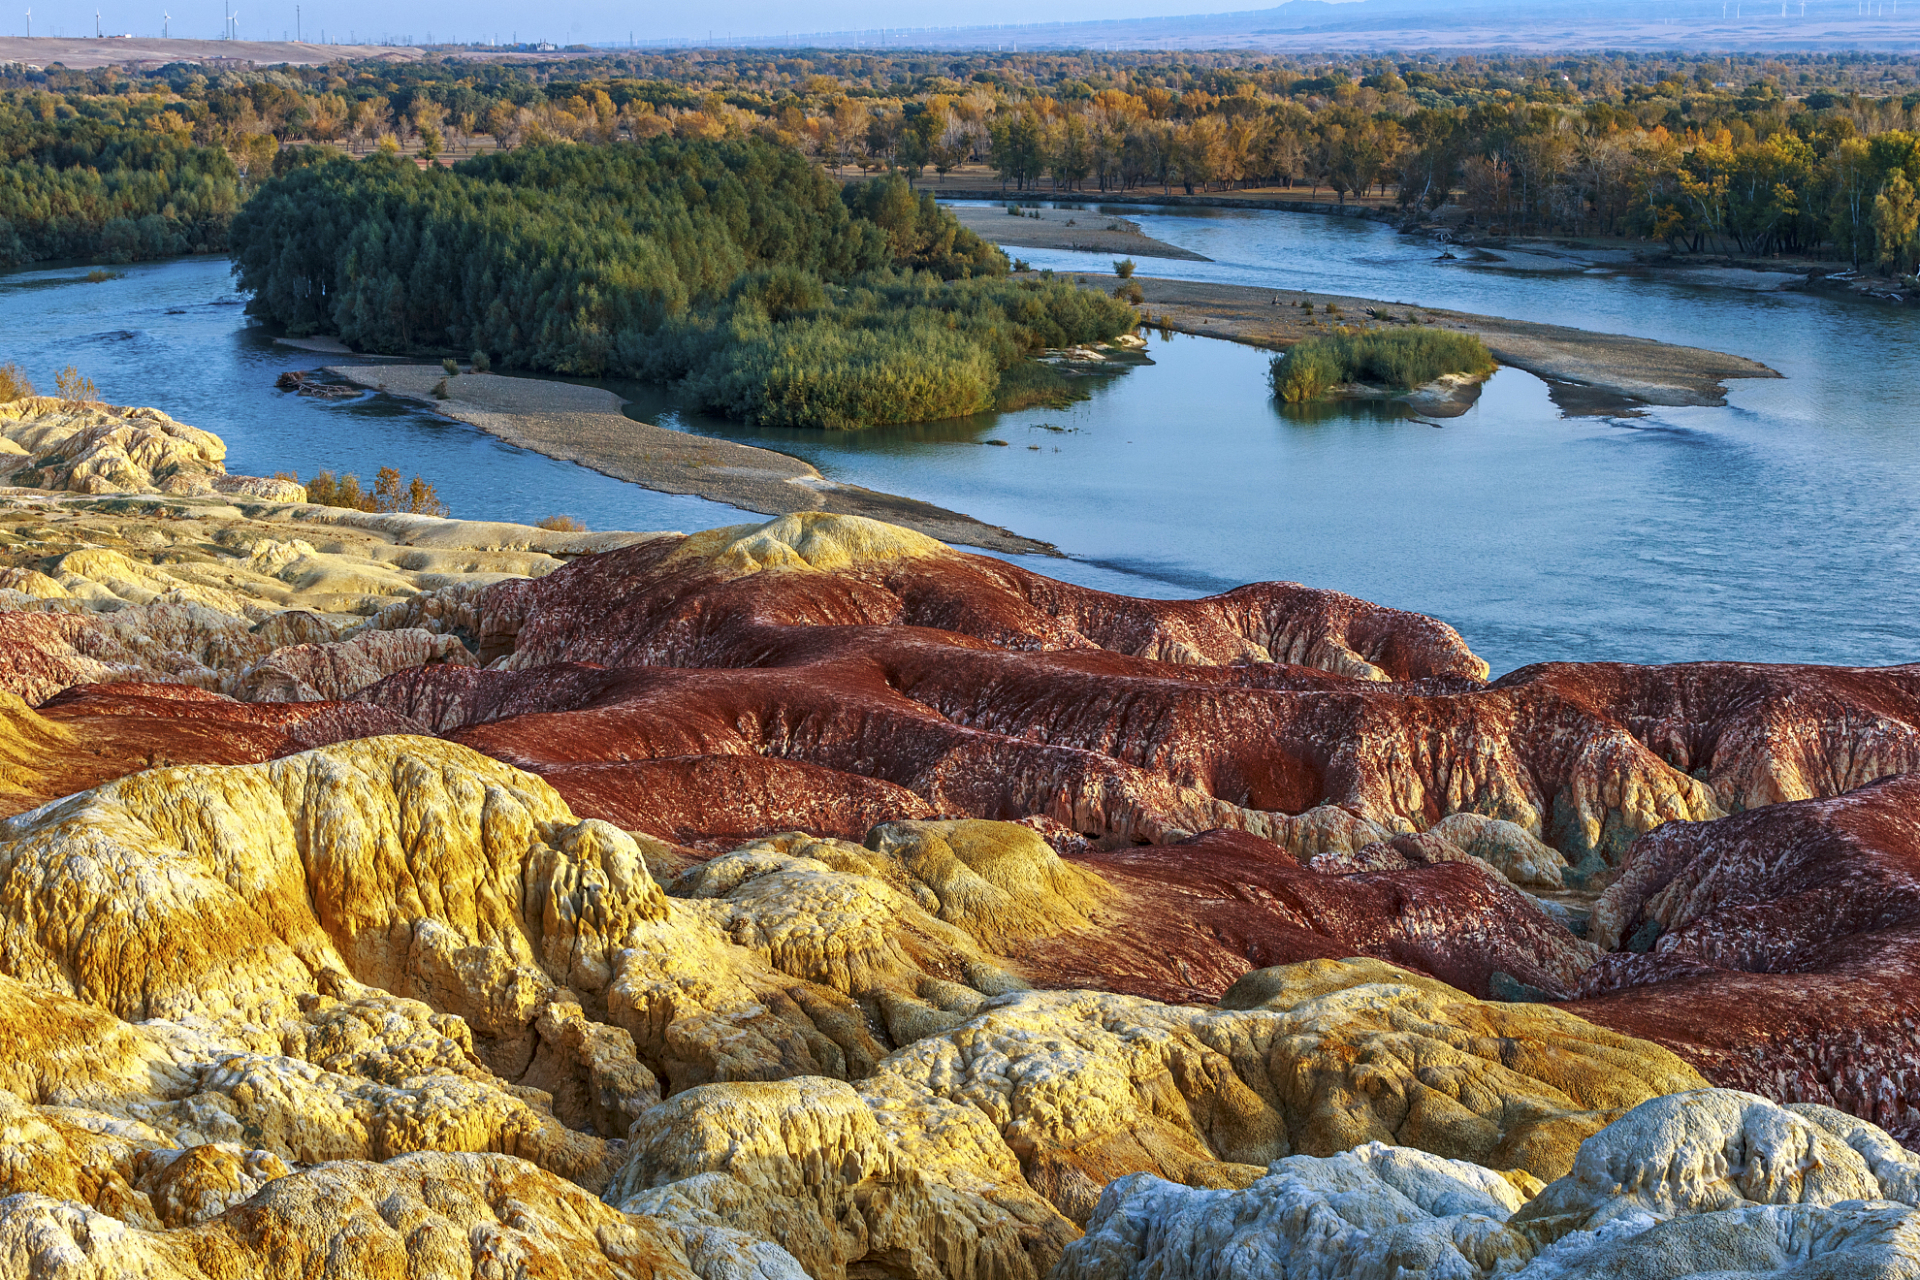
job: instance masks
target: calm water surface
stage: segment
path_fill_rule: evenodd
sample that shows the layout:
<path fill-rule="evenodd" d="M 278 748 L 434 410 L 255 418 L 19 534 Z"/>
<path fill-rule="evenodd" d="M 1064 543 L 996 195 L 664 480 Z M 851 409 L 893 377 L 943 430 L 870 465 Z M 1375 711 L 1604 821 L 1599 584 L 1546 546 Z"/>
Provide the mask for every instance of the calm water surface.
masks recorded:
<path fill-rule="evenodd" d="M 513 448 L 477 430 L 393 397 L 371 393 L 346 402 L 326 402 L 275 391 L 273 381 L 282 370 L 313 368 L 333 358 L 280 346 L 246 318 L 225 259 L 199 258 L 126 267 L 124 278 L 87 284 L 84 267 L 0 274 L 0 360 L 21 363 L 42 392 L 53 393 L 55 373 L 70 362 L 92 377 L 108 402 L 153 405 L 181 421 L 213 431 L 228 443 L 228 470 L 240 474 L 354 472 L 366 481 L 385 464 L 427 477 L 458 516 L 530 522 L 554 513 L 570 513 L 597 529 L 697 528 L 759 518 L 704 499 L 655 493 L 576 466 Z"/>
<path fill-rule="evenodd" d="M 1607 273 L 1541 277 L 1436 263 L 1434 248 L 1372 223 L 1238 211 L 1127 212 L 1149 234 L 1208 255 L 1214 263 L 1141 260 L 1142 273 L 1369 295 L 1711 346 L 1768 362 L 1787 379 L 1734 382 L 1726 409 L 1657 409 L 1640 418 L 1563 419 L 1536 378 L 1512 369 L 1495 375 L 1475 409 L 1437 429 L 1378 408 L 1290 415 L 1268 397 L 1263 353 L 1207 339 L 1154 340 L 1154 366 L 1115 376 L 1075 407 L 833 436 L 739 428 L 681 413 L 669 398 L 633 387 L 635 416 L 804 455 L 830 477 L 930 500 L 1059 544 L 1070 560 L 1027 558 L 1040 571 L 1134 594 L 1190 595 L 1262 578 L 1291 578 L 1448 619 L 1498 671 L 1546 658 L 1652 661 L 1729 658 L 1874 664 L 1920 659 L 1920 343 L 1920 320 L 1897 309 L 1795 295 L 1698 288 Z M 228 438 L 234 471 L 371 469 L 388 462 L 429 475 L 461 515 L 524 519 L 566 509 L 597 527 L 697 527 L 747 518 L 717 504 L 656 494 L 504 446 L 473 430 L 378 396 L 331 407 L 271 391 L 275 371 L 319 363 L 246 328 L 222 262 L 193 261 L 132 268 L 124 280 L 88 286 L 71 270 L 0 277 L 10 351 L 39 378 L 70 357 L 95 376 L 107 398 L 154 404 Z M 1021 249 L 1028 261 L 1067 270 L 1105 267 L 1093 256 Z"/>

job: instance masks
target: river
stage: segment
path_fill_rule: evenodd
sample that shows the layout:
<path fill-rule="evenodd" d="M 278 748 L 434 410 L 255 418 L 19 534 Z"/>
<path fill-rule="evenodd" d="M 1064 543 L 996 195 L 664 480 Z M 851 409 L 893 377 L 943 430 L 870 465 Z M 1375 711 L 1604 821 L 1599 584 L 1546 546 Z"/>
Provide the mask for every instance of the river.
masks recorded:
<path fill-rule="evenodd" d="M 276 391 L 273 380 L 284 370 L 314 368 L 329 358 L 279 345 L 246 317 L 226 260 L 202 257 L 122 267 L 123 277 L 89 284 L 84 267 L 0 273 L 0 360 L 24 365 L 40 392 L 52 394 L 57 370 L 70 363 L 95 381 L 102 398 L 111 403 L 153 405 L 181 421 L 216 432 L 229 444 L 228 469 L 236 474 L 351 472 L 368 481 L 385 464 L 428 478 L 457 516 L 530 522 L 551 514 L 572 514 L 598 529 L 698 528 L 760 518 L 705 499 L 656 493 L 502 443 L 470 426 L 441 417 L 417 404 L 373 392 L 346 402 L 327 402 Z"/>
<path fill-rule="evenodd" d="M 1267 395 L 1265 353 L 1205 338 L 1152 339 L 1154 366 L 1115 376 L 1074 407 L 841 435 L 743 429 L 681 413 L 669 397 L 629 387 L 637 417 L 795 452 L 833 478 L 922 498 L 1057 544 L 1068 559 L 1023 558 L 1040 572 L 1134 594 L 1193 595 L 1263 578 L 1288 578 L 1435 615 L 1453 623 L 1498 672 L 1545 659 L 1659 662 L 1709 658 L 1875 664 L 1920 659 L 1920 435 L 1909 388 L 1920 384 L 1920 320 L 1898 308 L 1796 294 L 1707 287 L 1608 272 L 1547 276 L 1437 262 L 1435 248 L 1376 223 L 1255 210 L 1127 211 L 1147 234 L 1207 255 L 1212 263 L 1140 260 L 1141 273 L 1366 295 L 1708 346 L 1765 361 L 1788 377 L 1731 383 L 1728 408 L 1656 409 L 1639 418 L 1563 418 L 1532 375 L 1502 369 L 1470 412 L 1437 428 L 1371 406 L 1288 413 Z M 524 520 L 563 510 L 597 527 L 690 528 L 752 518 L 703 500 L 659 495 L 504 446 L 467 427 L 381 396 L 332 406 L 271 391 L 273 372 L 320 363 L 245 326 L 223 263 L 202 260 L 130 267 L 124 279 L 86 285 L 77 270 L 17 273 L 0 279 L 10 350 L 39 380 L 70 358 L 95 377 L 107 399 L 153 404 L 228 438 L 234 471 L 372 469 L 388 463 L 429 476 L 459 515 Z M 1020 249 L 1029 262 L 1064 270 L 1104 268 L 1090 255 Z"/>

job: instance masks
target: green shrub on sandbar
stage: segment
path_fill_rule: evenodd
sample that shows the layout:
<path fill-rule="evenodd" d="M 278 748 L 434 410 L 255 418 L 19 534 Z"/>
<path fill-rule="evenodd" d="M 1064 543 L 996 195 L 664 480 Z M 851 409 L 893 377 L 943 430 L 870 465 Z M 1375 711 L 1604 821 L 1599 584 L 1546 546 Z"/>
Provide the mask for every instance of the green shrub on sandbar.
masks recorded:
<path fill-rule="evenodd" d="M 751 336 L 741 334 L 724 353 L 716 353 L 686 384 L 703 408 L 756 424 L 846 430 L 878 423 L 918 421 L 976 413 L 991 407 L 999 373 L 987 351 L 953 331 L 921 323 L 884 330 L 844 326 L 827 317 L 767 326 Z"/>
<path fill-rule="evenodd" d="M 868 272 L 848 287 L 833 287 L 785 267 L 744 276 L 722 308 L 675 318 L 648 335 L 634 334 L 615 342 L 609 362 L 647 380 L 678 381 L 707 410 L 758 425 L 845 429 L 958 416 L 1004 407 L 1003 374 L 1018 403 L 1033 403 L 1032 392 L 1044 382 L 1046 404 L 1072 398 L 1060 377 L 1030 358 L 1045 350 L 1101 341 L 1132 329 L 1138 320 L 1130 306 L 1070 283 L 988 278 L 942 281 L 924 271 Z"/>
<path fill-rule="evenodd" d="M 1449 330 L 1353 331 L 1304 340 L 1273 359 L 1268 377 L 1278 397 L 1292 404 L 1317 397 L 1337 385 L 1355 382 L 1407 391 L 1449 374 L 1480 376 L 1493 372 L 1496 363 L 1479 337 Z"/>

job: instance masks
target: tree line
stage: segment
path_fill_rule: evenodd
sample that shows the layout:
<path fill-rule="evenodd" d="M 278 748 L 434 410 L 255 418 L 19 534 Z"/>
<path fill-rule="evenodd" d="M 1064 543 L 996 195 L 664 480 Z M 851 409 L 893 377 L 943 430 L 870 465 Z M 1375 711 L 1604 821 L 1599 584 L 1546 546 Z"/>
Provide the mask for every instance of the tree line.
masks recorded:
<path fill-rule="evenodd" d="M 84 102 L 85 112 L 49 98 L 0 97 L 0 262 L 0 266 L 19 266 L 47 260 L 76 259 L 115 263 L 224 249 L 229 222 L 247 194 L 243 175 L 225 149 L 200 145 L 149 124 L 159 112 L 136 104 Z"/>
<path fill-rule="evenodd" d="M 895 174 L 844 187 L 790 147 L 750 136 L 720 141 L 659 137 L 639 145 L 529 145 L 441 169 L 378 154 L 362 161 L 312 152 L 263 185 L 234 220 L 231 237 L 237 272 L 256 312 L 298 333 L 332 332 L 359 349 L 401 353 L 453 350 L 494 366 L 679 383 L 704 406 L 751 423 L 844 429 L 973 413 L 993 406 L 1004 374 L 1047 349 L 1110 338 L 1138 323 L 1131 306 L 1061 282 L 1008 279 L 1006 259 Z"/>
<path fill-rule="evenodd" d="M 0 249 L 11 263 L 63 256 L 119 260 L 220 247 L 226 221 L 257 185 L 311 148 L 420 157 L 578 143 L 771 139 L 841 174 L 898 171 L 939 180 L 966 166 L 990 165 L 1010 191 L 1203 193 L 1269 185 L 1389 200 L 1414 215 L 1458 205 L 1479 225 L 1503 231 L 1625 235 L 1665 241 L 1684 251 L 1818 254 L 1905 273 L 1915 266 L 1920 172 L 1912 158 L 1920 127 L 1920 58 L 1886 55 L 1323 58 L 1220 53 L 943 54 L 736 50 L 638 54 L 517 65 L 447 59 L 211 73 L 198 69 L 0 72 L 0 132 L 9 148 Z"/>

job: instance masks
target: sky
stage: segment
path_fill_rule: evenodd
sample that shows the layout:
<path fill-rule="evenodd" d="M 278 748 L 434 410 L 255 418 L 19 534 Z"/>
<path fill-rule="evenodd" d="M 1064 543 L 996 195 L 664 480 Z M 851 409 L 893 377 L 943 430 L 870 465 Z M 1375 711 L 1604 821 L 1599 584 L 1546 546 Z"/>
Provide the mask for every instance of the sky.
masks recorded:
<path fill-rule="evenodd" d="M 958 11 L 944 6 L 899 4 L 896 0 L 708 0 L 700 4 L 624 4 L 595 0 L 529 5 L 490 0 L 449 4 L 422 0 L 297 0 L 268 0 L 226 0 L 236 10 L 242 39 L 293 39 L 296 29 L 309 40 L 384 42 L 467 40 L 549 40 L 558 44 L 618 41 L 723 40 L 730 36 L 783 36 L 785 32 L 889 30 L 888 42 L 912 43 L 911 34 L 899 36 L 896 23 L 912 27 L 953 24 Z M 1221 12 L 1272 7 L 1275 0 L 1107 0 L 1094 11 L 1071 0 L 975 0 L 962 11 L 968 26 Z M 164 14 L 172 13 L 166 27 L 174 37 L 217 38 L 223 33 L 223 0 L 99 0 L 101 27 L 109 34 L 162 35 Z M 25 13 L 31 4 L 33 35 L 93 36 L 96 27 L 94 0 L 0 0 L 13 11 L 0 17 L 0 34 L 27 35 Z"/>

